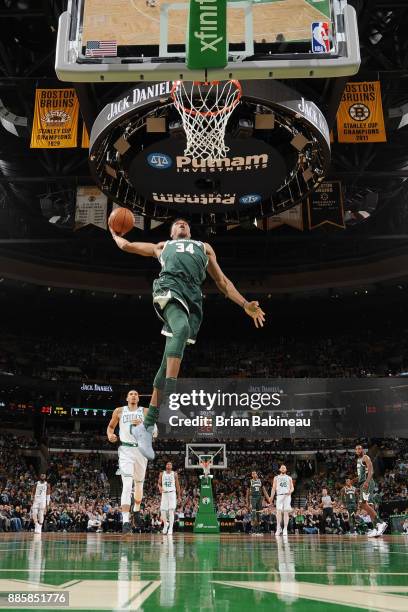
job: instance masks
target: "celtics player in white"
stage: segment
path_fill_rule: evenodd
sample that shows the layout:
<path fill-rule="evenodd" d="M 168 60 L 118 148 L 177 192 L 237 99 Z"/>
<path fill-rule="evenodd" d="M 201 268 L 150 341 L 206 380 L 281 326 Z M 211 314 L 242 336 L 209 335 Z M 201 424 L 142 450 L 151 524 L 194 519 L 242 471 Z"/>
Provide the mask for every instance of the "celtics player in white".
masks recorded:
<path fill-rule="evenodd" d="M 288 535 L 287 529 L 289 520 L 289 514 L 291 510 L 291 495 L 294 489 L 292 478 L 286 473 L 287 469 L 285 465 L 281 465 L 279 470 L 280 474 L 274 477 L 271 495 L 269 502 L 271 505 L 276 493 L 276 505 L 277 525 L 276 536 L 281 535 Z M 282 516 L 282 512 L 284 519 L 284 526 L 283 533 L 281 528 Z"/>
<path fill-rule="evenodd" d="M 173 535 L 174 516 L 177 505 L 177 500 L 180 499 L 180 487 L 177 473 L 173 471 L 173 467 L 171 462 L 167 462 L 166 465 L 165 470 L 159 474 L 158 483 L 158 487 L 161 494 L 161 504 L 160 508 L 161 512 L 161 517 L 164 525 L 163 530 L 163 534 Z"/>
<path fill-rule="evenodd" d="M 121 508 L 123 520 L 123 524 L 122 529 L 125 534 L 131 532 L 130 513 L 130 509 L 133 483 L 134 485 L 134 508 L 135 512 L 139 512 L 143 494 L 143 486 L 147 464 L 147 460 L 138 449 L 138 445 L 130 432 L 131 425 L 137 425 L 143 422 L 147 409 L 138 406 L 139 400 L 139 393 L 135 390 L 130 390 L 127 396 L 127 405 L 115 409 L 113 413 L 107 429 L 107 435 L 108 439 L 111 443 L 115 443 L 119 440 L 114 431 L 119 424 L 119 435 L 120 445 L 118 450 L 119 460 L 119 468 L 122 480 Z"/>
<path fill-rule="evenodd" d="M 32 492 L 32 503 L 33 501 L 31 512 L 34 524 L 34 533 L 41 533 L 45 514 L 50 501 L 50 495 L 51 491 L 50 486 L 46 481 L 46 474 L 42 473 L 40 476 L 40 480 L 34 485 Z"/>

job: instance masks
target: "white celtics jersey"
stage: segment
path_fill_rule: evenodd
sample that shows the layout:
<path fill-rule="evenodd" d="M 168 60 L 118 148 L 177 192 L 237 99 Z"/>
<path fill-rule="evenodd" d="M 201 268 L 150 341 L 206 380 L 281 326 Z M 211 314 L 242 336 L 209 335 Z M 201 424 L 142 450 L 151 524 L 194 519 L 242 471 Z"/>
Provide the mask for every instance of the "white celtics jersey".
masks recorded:
<path fill-rule="evenodd" d="M 144 420 L 144 411 L 143 407 L 139 407 L 135 410 L 129 410 L 129 407 L 127 405 L 122 407 L 121 415 L 119 421 L 119 435 L 120 441 L 125 443 L 132 444 L 136 443 L 135 439 L 130 432 L 130 428 L 133 422 L 137 419 Z"/>
<path fill-rule="evenodd" d="M 47 482 L 45 482 L 37 481 L 34 498 L 34 505 L 46 505 L 47 485 L 48 487 Z"/>
<path fill-rule="evenodd" d="M 176 491 L 175 476 L 174 470 L 168 473 L 168 472 L 164 471 L 162 475 L 162 487 L 163 493 Z"/>
<path fill-rule="evenodd" d="M 277 495 L 280 495 L 289 493 L 291 488 L 291 477 L 285 474 L 281 474 L 276 477 L 276 491 Z"/>

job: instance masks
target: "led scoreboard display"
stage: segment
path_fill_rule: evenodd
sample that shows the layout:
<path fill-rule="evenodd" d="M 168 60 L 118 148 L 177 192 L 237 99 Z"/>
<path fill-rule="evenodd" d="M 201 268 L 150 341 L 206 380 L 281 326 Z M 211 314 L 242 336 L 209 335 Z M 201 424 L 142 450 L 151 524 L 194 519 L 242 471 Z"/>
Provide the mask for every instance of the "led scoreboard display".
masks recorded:
<path fill-rule="evenodd" d="M 104 417 L 109 416 L 113 413 L 113 409 L 103 409 L 75 407 L 71 407 L 71 416 L 82 417 L 86 416 L 95 417 Z"/>
<path fill-rule="evenodd" d="M 69 412 L 67 408 L 61 406 L 43 405 L 40 409 L 41 414 L 43 414 L 51 416 L 58 416 L 62 417 L 70 415 L 69 414 Z"/>

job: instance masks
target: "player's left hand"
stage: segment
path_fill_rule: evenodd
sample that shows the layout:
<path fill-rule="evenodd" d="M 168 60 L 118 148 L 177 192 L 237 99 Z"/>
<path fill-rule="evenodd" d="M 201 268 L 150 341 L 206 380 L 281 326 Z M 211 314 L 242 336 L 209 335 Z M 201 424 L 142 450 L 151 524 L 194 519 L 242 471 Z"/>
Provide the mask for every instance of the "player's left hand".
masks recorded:
<path fill-rule="evenodd" d="M 244 307 L 245 312 L 254 320 L 254 323 L 257 328 L 262 327 L 265 321 L 265 315 L 264 311 L 260 307 L 258 301 L 252 301 L 246 303 Z"/>

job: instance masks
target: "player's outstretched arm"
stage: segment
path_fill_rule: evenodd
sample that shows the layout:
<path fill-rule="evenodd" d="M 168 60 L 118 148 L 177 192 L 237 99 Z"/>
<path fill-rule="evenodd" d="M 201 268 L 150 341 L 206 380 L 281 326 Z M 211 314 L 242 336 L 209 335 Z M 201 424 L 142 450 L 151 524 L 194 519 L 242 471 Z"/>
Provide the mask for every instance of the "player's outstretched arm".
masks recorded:
<path fill-rule="evenodd" d="M 124 251 L 134 254 L 141 255 L 141 256 L 158 258 L 163 248 L 164 242 L 156 244 L 152 243 L 134 242 L 130 242 L 112 230 L 112 228 L 109 228 L 113 238 L 119 248 Z"/>
<path fill-rule="evenodd" d="M 254 321 L 255 327 L 263 327 L 265 319 L 265 314 L 257 301 L 248 302 L 239 292 L 235 287 L 231 280 L 223 273 L 217 261 L 216 255 L 212 247 L 207 242 L 205 246 L 208 259 L 208 273 L 214 281 L 219 291 L 232 301 L 242 307 L 245 311 Z"/>

